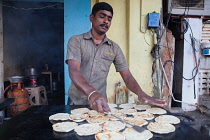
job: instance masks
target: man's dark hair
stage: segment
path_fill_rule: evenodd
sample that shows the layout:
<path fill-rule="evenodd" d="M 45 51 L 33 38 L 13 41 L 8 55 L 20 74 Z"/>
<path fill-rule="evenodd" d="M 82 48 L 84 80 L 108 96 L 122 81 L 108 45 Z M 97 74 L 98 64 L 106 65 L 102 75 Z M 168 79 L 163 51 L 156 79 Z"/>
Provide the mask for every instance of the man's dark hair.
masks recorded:
<path fill-rule="evenodd" d="M 107 3 L 103 2 L 98 2 L 100 3 L 97 3 L 93 6 L 91 15 L 95 16 L 98 11 L 103 10 L 110 11 L 112 14 L 113 16 L 113 10 L 112 6 Z"/>

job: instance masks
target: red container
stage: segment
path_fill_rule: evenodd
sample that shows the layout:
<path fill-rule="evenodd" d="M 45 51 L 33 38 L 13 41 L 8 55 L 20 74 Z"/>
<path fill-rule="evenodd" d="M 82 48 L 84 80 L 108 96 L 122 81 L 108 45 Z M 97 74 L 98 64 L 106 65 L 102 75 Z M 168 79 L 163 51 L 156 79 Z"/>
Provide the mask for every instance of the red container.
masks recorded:
<path fill-rule="evenodd" d="M 34 87 L 38 86 L 37 85 L 37 77 L 35 75 L 31 75 L 30 78 L 30 85 Z"/>

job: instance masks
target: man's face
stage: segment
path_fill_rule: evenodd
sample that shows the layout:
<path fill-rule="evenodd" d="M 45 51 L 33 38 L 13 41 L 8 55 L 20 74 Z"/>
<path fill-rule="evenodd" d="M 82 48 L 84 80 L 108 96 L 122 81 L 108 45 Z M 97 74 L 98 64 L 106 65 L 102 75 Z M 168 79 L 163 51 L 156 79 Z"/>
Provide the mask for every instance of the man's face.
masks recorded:
<path fill-rule="evenodd" d="M 104 10 L 101 10 L 97 12 L 95 16 L 91 15 L 90 18 L 90 19 L 92 23 L 92 29 L 96 31 L 99 34 L 105 34 L 108 30 L 111 25 L 112 15 L 112 13 L 108 11 Z"/>

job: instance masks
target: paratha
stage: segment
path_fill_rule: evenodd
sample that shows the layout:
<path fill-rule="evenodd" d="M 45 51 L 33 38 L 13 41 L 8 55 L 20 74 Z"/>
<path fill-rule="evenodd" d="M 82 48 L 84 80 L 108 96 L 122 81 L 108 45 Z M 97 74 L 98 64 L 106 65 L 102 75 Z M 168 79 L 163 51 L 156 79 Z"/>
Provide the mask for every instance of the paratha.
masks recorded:
<path fill-rule="evenodd" d="M 117 104 L 108 104 L 109 108 L 113 108 L 118 107 Z"/>
<path fill-rule="evenodd" d="M 50 116 L 49 119 L 49 120 L 58 121 L 64 121 L 69 120 L 69 114 L 67 113 L 57 113 L 55 114 Z"/>
<path fill-rule="evenodd" d="M 134 129 L 130 127 L 131 128 L 127 128 L 122 132 L 123 134 L 126 138 L 126 140 L 148 140 L 153 137 L 153 134 L 148 130 L 146 130 L 141 133 L 138 132 L 134 130 Z"/>
<path fill-rule="evenodd" d="M 74 129 L 78 126 L 78 124 L 74 122 L 60 122 L 62 123 L 57 123 L 53 125 L 52 126 L 54 131 L 59 132 L 69 132 Z"/>
<path fill-rule="evenodd" d="M 170 115 L 163 115 L 159 116 L 156 118 L 155 119 L 156 122 L 166 122 L 172 124 L 176 124 L 180 123 L 180 119 L 174 116 Z"/>
<path fill-rule="evenodd" d="M 118 111 L 121 113 L 131 115 L 136 113 L 138 111 L 135 109 L 125 108 Z"/>
<path fill-rule="evenodd" d="M 122 119 L 127 116 L 125 115 L 127 114 L 120 113 L 111 113 L 114 115 Z M 110 113 L 108 116 L 110 120 L 120 120 L 118 119 L 115 117 L 113 117 Z"/>
<path fill-rule="evenodd" d="M 149 123 L 147 121 L 140 117 L 124 117 L 124 120 L 130 123 L 130 124 L 140 126 L 146 125 Z M 128 127 L 133 127 L 127 124 L 125 125 Z"/>
<path fill-rule="evenodd" d="M 87 118 L 86 117 L 86 121 L 89 123 L 96 123 L 100 124 L 108 121 L 109 119 L 109 117 L 107 116 L 91 116 Z"/>
<path fill-rule="evenodd" d="M 71 114 L 83 114 L 88 113 L 89 109 L 87 108 L 79 108 L 71 110 Z"/>
<path fill-rule="evenodd" d="M 134 114 L 132 115 L 135 117 L 141 117 L 146 120 L 152 120 L 154 117 L 155 116 L 151 113 L 144 111 L 142 112 L 137 112 Z"/>
<path fill-rule="evenodd" d="M 136 105 L 134 104 L 120 104 L 119 107 L 122 108 L 132 108 Z"/>
<path fill-rule="evenodd" d="M 105 131 L 106 130 L 119 131 L 125 128 L 125 123 L 118 121 L 108 121 L 102 124 L 103 131 L 104 130 Z"/>
<path fill-rule="evenodd" d="M 148 112 L 154 114 L 166 114 L 167 113 L 166 110 L 159 108 L 150 108 L 145 110 Z"/>
<path fill-rule="evenodd" d="M 116 108 L 110 108 L 111 112 L 114 113 L 118 113 L 120 111 Z"/>
<path fill-rule="evenodd" d="M 145 110 L 149 108 L 151 108 L 151 106 L 147 105 L 135 105 L 134 109 L 135 108 L 137 110 L 141 111 Z"/>
<path fill-rule="evenodd" d="M 79 135 L 82 136 L 86 136 L 95 134 L 102 131 L 102 127 L 98 124 L 93 124 L 95 123 L 91 124 L 84 124 L 80 125 L 73 130 Z"/>
<path fill-rule="evenodd" d="M 122 133 L 108 130 L 107 131 L 103 131 L 96 134 L 95 137 L 96 140 L 125 140 L 125 137 Z"/>
<path fill-rule="evenodd" d="M 81 122 L 85 120 L 88 116 L 88 114 L 70 114 L 69 117 L 70 120 L 77 122 Z"/>
<path fill-rule="evenodd" d="M 90 112 L 89 110 L 87 114 L 90 116 L 104 116 L 104 113 L 100 113 L 95 110 L 90 110 Z"/>
<path fill-rule="evenodd" d="M 161 134 L 166 134 L 172 132 L 176 131 L 175 130 L 175 127 L 171 124 L 164 122 L 152 122 L 147 126 L 147 130 L 148 129 L 153 132 Z"/>

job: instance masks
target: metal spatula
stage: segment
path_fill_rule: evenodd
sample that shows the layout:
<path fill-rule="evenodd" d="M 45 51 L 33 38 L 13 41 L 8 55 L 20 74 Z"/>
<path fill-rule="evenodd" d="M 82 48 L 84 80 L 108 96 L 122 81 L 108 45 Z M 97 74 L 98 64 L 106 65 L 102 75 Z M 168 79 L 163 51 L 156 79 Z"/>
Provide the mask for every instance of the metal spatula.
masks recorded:
<path fill-rule="evenodd" d="M 133 129 L 138 132 L 141 133 L 145 130 L 146 130 L 146 127 L 144 126 L 140 127 L 140 126 L 130 124 L 129 122 L 125 121 L 122 119 L 116 116 L 111 113 L 108 114 L 110 114 L 114 117 L 127 124 L 132 126 Z"/>

